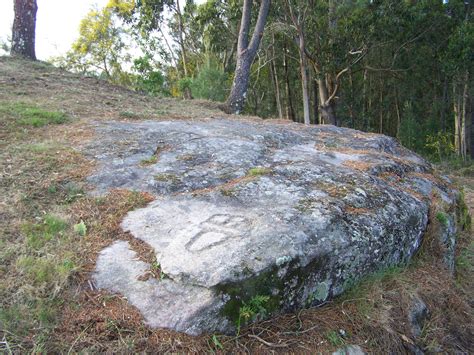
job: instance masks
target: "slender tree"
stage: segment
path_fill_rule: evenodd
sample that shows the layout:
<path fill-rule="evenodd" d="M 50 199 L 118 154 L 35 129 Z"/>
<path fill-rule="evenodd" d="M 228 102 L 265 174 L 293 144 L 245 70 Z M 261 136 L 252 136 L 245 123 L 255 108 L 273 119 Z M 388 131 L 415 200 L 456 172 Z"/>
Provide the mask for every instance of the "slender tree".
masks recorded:
<path fill-rule="evenodd" d="M 287 0 L 287 7 L 290 13 L 290 17 L 293 24 L 297 32 L 296 42 L 297 42 L 300 61 L 300 68 L 301 82 L 302 88 L 304 124 L 309 125 L 310 123 L 310 105 L 309 86 L 308 71 L 306 49 L 304 29 L 304 23 L 308 7 L 306 3 L 303 8 L 299 14 L 296 16 L 293 10 L 292 5 L 289 0 Z"/>
<path fill-rule="evenodd" d="M 12 31 L 12 41 L 11 54 L 12 56 L 16 55 L 31 59 L 36 61 L 35 48 L 36 14 L 38 9 L 36 0 L 14 0 L 14 12 L 15 16 Z"/>
<path fill-rule="evenodd" d="M 251 18 L 252 0 L 244 0 L 241 22 L 241 26 L 239 31 L 236 67 L 231 91 L 225 103 L 222 107 L 225 112 L 238 114 L 241 112 L 245 102 L 248 88 L 250 73 L 250 69 L 258 49 L 263 33 L 270 6 L 270 0 L 261 0 L 257 21 L 250 42 L 249 41 L 249 34 Z"/>

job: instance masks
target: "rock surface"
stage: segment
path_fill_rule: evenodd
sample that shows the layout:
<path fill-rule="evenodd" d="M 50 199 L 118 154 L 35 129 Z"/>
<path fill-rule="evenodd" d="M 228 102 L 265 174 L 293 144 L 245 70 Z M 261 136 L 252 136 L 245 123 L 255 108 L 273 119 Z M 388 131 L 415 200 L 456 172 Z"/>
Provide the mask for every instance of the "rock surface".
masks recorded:
<path fill-rule="evenodd" d="M 343 348 L 339 349 L 336 351 L 331 354 L 333 355 L 365 355 L 367 354 L 360 346 L 356 345 L 348 345 Z"/>
<path fill-rule="evenodd" d="M 429 317 L 429 309 L 425 303 L 418 295 L 414 295 L 413 298 L 412 303 L 408 311 L 408 319 L 411 331 L 413 337 L 418 338 L 421 336 L 423 327 L 426 321 Z"/>
<path fill-rule="evenodd" d="M 128 242 L 119 241 L 100 252 L 94 277 L 97 286 L 122 294 L 139 309 L 150 326 L 170 328 L 192 334 L 207 332 L 233 332 L 238 322 L 242 323 L 253 318 L 243 318 L 240 308 L 254 304 L 260 298 L 259 310 L 267 315 L 319 304 L 343 292 L 350 282 L 379 269 L 408 261 L 418 249 L 427 226 L 431 197 L 434 193 L 447 205 L 454 205 L 456 196 L 443 179 L 433 176 L 430 165 L 389 137 L 329 126 L 306 127 L 296 124 L 275 124 L 256 121 L 211 119 L 194 121 L 142 122 L 135 123 L 113 122 L 97 124 L 98 139 L 85 150 L 99 162 L 99 168 L 88 180 L 96 187 L 95 194 L 102 194 L 113 188 L 123 188 L 153 193 L 157 199 L 146 207 L 129 213 L 122 223 L 122 228 L 153 248 L 165 278 L 141 280 L 140 276 L 152 267 L 138 259 Z"/>

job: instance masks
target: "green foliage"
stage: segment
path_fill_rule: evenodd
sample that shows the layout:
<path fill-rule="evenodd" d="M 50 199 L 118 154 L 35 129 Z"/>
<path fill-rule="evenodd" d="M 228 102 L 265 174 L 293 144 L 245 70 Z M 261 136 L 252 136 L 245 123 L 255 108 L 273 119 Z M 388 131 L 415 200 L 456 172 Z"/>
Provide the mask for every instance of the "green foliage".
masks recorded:
<path fill-rule="evenodd" d="M 332 346 L 339 347 L 345 344 L 345 343 L 344 339 L 340 336 L 338 332 L 334 330 L 329 330 L 325 335 L 325 336 L 328 341 Z"/>
<path fill-rule="evenodd" d="M 472 222 L 472 218 L 469 211 L 469 207 L 467 205 L 465 201 L 465 196 L 464 191 L 462 191 L 458 199 L 458 222 L 463 229 L 463 230 L 467 230 L 469 231 L 471 230 Z"/>
<path fill-rule="evenodd" d="M 78 235 L 82 236 L 86 236 L 87 232 L 87 227 L 83 220 L 82 219 L 79 223 L 74 225 L 74 230 Z"/>
<path fill-rule="evenodd" d="M 249 322 L 254 321 L 259 318 L 261 319 L 265 318 L 268 313 L 267 308 L 266 308 L 270 299 L 270 296 L 257 295 L 253 297 L 247 302 L 243 302 L 239 310 L 239 314 L 238 318 L 237 323 L 238 332 L 240 332 L 240 327 L 245 324 Z"/>
<path fill-rule="evenodd" d="M 131 85 L 131 80 L 130 75 L 122 68 L 123 64 L 129 61 L 130 56 L 127 50 L 126 40 L 127 32 L 118 22 L 116 17 L 111 9 L 107 7 L 101 10 L 95 9 L 90 10 L 86 17 L 81 21 L 79 31 L 79 37 L 73 44 L 71 49 L 65 56 L 54 59 L 54 63 L 59 66 L 67 69 L 86 74 L 94 74 L 98 76 L 104 76 L 104 78 L 112 82 L 124 85 Z"/>
<path fill-rule="evenodd" d="M 220 350 L 224 350 L 224 348 L 222 344 L 219 340 L 215 334 L 213 334 L 211 338 L 213 344 L 215 348 L 219 349 Z"/>
<path fill-rule="evenodd" d="M 22 102 L 16 102 L 14 103 L 9 103 L 5 104 L 0 107 L 0 115 L 11 116 L 15 118 L 15 123 L 26 126 L 41 127 L 51 124 L 61 124 L 67 122 L 68 119 L 66 113 L 55 111 L 48 111 L 36 105 Z"/>
<path fill-rule="evenodd" d="M 216 66 L 207 65 L 202 69 L 200 70 L 196 78 L 192 80 L 192 82 L 190 86 L 194 97 L 215 101 L 225 101 L 229 90 L 229 86 L 228 75 L 217 68 Z"/>
<path fill-rule="evenodd" d="M 460 25 L 456 27 L 449 38 L 448 49 L 444 58 L 444 63 L 447 71 L 451 73 L 458 73 L 467 70 L 472 70 L 474 66 L 473 64 L 474 58 L 474 23 L 466 18 Z M 462 16 L 462 11 L 460 15 Z"/>
<path fill-rule="evenodd" d="M 424 140 L 423 140 L 421 135 L 422 133 L 419 126 L 414 113 L 413 106 L 411 102 L 406 102 L 403 113 L 403 119 L 400 125 L 399 134 L 398 138 L 399 138 L 401 143 L 406 147 L 410 149 L 415 149 L 423 144 Z"/>
<path fill-rule="evenodd" d="M 154 155 L 150 157 L 145 159 L 141 160 L 140 165 L 145 166 L 149 165 L 153 165 L 153 164 L 157 163 L 158 159 L 156 155 Z"/>
<path fill-rule="evenodd" d="M 255 167 L 250 169 L 249 169 L 247 173 L 248 176 L 259 176 L 266 175 L 271 173 L 271 169 L 264 167 Z"/>
<path fill-rule="evenodd" d="M 427 135 L 425 147 L 427 148 L 428 152 L 432 159 L 432 160 L 440 162 L 448 159 L 452 157 L 455 151 L 454 149 L 453 140 L 452 134 L 445 132 L 437 132 L 431 135 Z"/>
<path fill-rule="evenodd" d="M 443 212 L 440 211 L 436 213 L 436 218 L 441 225 L 446 226 L 448 225 L 449 221 L 447 215 Z"/>
<path fill-rule="evenodd" d="M 134 60 L 133 71 L 138 73 L 135 78 L 135 89 L 146 92 L 152 95 L 162 94 L 166 92 L 164 86 L 165 79 L 162 73 L 158 70 L 157 65 L 153 63 L 151 56 L 147 55 L 141 57 Z"/>
<path fill-rule="evenodd" d="M 153 274 L 156 277 L 160 280 L 167 278 L 167 275 L 163 272 L 161 264 L 157 261 L 156 260 L 151 263 L 151 270 Z"/>
<path fill-rule="evenodd" d="M 181 93 L 182 93 L 186 90 L 191 88 L 193 82 L 192 78 L 186 77 L 187 78 L 183 78 L 178 81 L 178 88 Z"/>

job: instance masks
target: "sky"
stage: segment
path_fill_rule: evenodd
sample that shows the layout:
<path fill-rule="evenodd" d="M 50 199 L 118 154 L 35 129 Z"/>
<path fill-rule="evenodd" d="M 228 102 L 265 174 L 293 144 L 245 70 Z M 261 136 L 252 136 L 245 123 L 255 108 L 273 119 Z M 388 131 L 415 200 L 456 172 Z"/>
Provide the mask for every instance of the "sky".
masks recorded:
<path fill-rule="evenodd" d="M 100 9 L 107 4 L 108 0 L 37 0 L 38 7 L 36 31 L 36 55 L 38 59 L 43 60 L 56 56 L 65 54 L 78 35 L 78 30 L 81 19 L 84 18 L 88 11 L 96 4 Z M 14 15 L 13 8 L 13 0 L 0 0 L 0 40 L 4 41 L 11 36 L 11 29 L 13 22 Z M 201 4 L 205 0 L 201 0 L 196 2 Z"/>

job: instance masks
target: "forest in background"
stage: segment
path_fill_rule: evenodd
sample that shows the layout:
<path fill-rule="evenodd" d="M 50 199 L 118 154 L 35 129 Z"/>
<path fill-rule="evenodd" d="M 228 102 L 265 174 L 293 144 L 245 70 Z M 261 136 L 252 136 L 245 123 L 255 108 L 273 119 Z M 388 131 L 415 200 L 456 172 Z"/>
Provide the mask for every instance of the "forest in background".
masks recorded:
<path fill-rule="evenodd" d="M 324 0 L 273 0 L 271 4 L 259 45 L 250 69 L 250 77 L 242 113 L 269 118 L 282 118 L 314 124 L 328 123 L 397 137 L 404 145 L 435 161 L 457 158 L 467 160 L 474 155 L 472 81 L 474 62 L 474 26 L 470 1 L 462 0 Z M 111 82 L 154 95 L 225 101 L 231 89 L 239 50 L 239 32 L 242 27 L 243 0 L 210 0 L 198 6 L 193 0 L 184 2 L 169 0 L 110 0 L 105 8 L 91 10 L 81 23 L 78 38 L 66 56 L 52 60 L 55 64 L 70 70 L 107 79 Z M 263 1 L 251 1 L 250 30 L 257 21 Z"/>
<path fill-rule="evenodd" d="M 208 2 L 200 6 L 190 3 L 152 0 L 112 1 L 103 9 L 93 9 L 82 24 L 79 38 L 65 58 L 56 58 L 52 62 L 84 75 L 74 74 L 35 60 L 35 32 L 36 0 L 14 0 L 15 13 L 9 57 L 0 57 L 1 214 L 0 253 L 0 353 L 148 352 L 152 353 L 315 352 L 349 351 L 354 343 L 369 353 L 467 353 L 473 346 L 472 300 L 474 253 L 470 217 L 474 204 L 474 171 L 467 144 L 472 116 L 472 30 L 470 1 L 381 2 L 329 0 L 317 2 L 273 1 Z M 120 165 L 122 148 L 142 158 L 141 144 L 152 145 L 136 167 L 150 172 L 150 183 L 175 185 L 182 175 L 154 174 L 156 163 L 161 172 L 165 162 L 159 159 L 163 144 L 135 137 L 128 130 L 121 134 L 111 126 L 138 127 L 137 133 L 152 136 L 139 128 L 170 120 L 187 122 L 220 116 L 217 104 L 200 98 L 216 100 L 225 111 L 233 92 L 242 96 L 246 104 L 239 113 L 292 119 L 314 126 L 322 121 L 397 136 L 403 143 L 430 158 L 448 162 L 437 166 L 455 185 L 440 176 L 395 159 L 395 171 L 368 178 L 370 163 L 339 167 L 355 173 L 327 185 L 328 170 L 319 181 L 308 180 L 308 188 L 321 190 L 323 206 L 333 205 L 339 217 L 334 220 L 352 229 L 350 221 L 370 221 L 376 217 L 382 196 L 372 182 L 381 182 L 391 190 L 398 183 L 403 196 L 423 203 L 423 209 L 390 205 L 387 233 L 393 240 L 395 217 L 401 215 L 429 224 L 413 260 L 401 267 L 382 269 L 367 278 L 349 277 L 346 294 L 323 305 L 273 317 L 243 328 L 235 337 L 209 333 L 196 337 L 172 331 L 144 326 L 142 315 L 121 295 L 98 290 L 91 280 L 101 249 L 120 240 L 132 242 L 133 237 L 122 229 L 124 217 L 131 211 L 147 206 L 153 198 L 152 194 L 129 190 L 126 184 L 101 196 L 91 195 L 91 177 L 101 161 Z M 243 179 L 235 179 L 213 190 L 201 189 L 186 192 L 193 199 L 209 199 L 203 194 L 220 195 L 235 206 L 234 183 L 257 187 L 280 176 L 258 166 L 249 169 Z M 141 242 L 130 245 L 149 266 L 153 284 L 166 276 L 155 253 Z M 238 319 L 264 316 L 268 308 L 255 297 L 241 300 Z M 358 186 L 368 190 L 368 209 L 349 206 L 346 196 Z M 309 215 L 308 194 L 304 194 L 292 213 Z M 320 153 L 327 156 L 344 148 L 328 140 Z M 446 209 L 450 200 L 444 191 L 455 193 L 457 207 Z M 245 192 L 250 209 L 256 210 L 255 198 Z M 231 121 L 239 116 L 222 115 L 226 124 L 246 124 Z M 298 164 L 304 179 L 311 166 Z M 451 253 L 449 270 L 443 264 L 447 250 Z M 111 127 L 109 142 L 99 127 Z M 413 314 L 422 308 L 428 311 L 422 320 Z M 440 184 L 441 190 L 432 193 L 424 188 Z M 204 166 L 196 150 L 197 166 Z M 193 164 L 185 154 L 181 163 Z M 169 191 L 169 198 L 183 198 Z M 412 327 L 415 317 L 420 333 Z M 236 91 L 236 83 L 246 90 Z M 369 183 L 359 183 L 358 175 Z"/>

